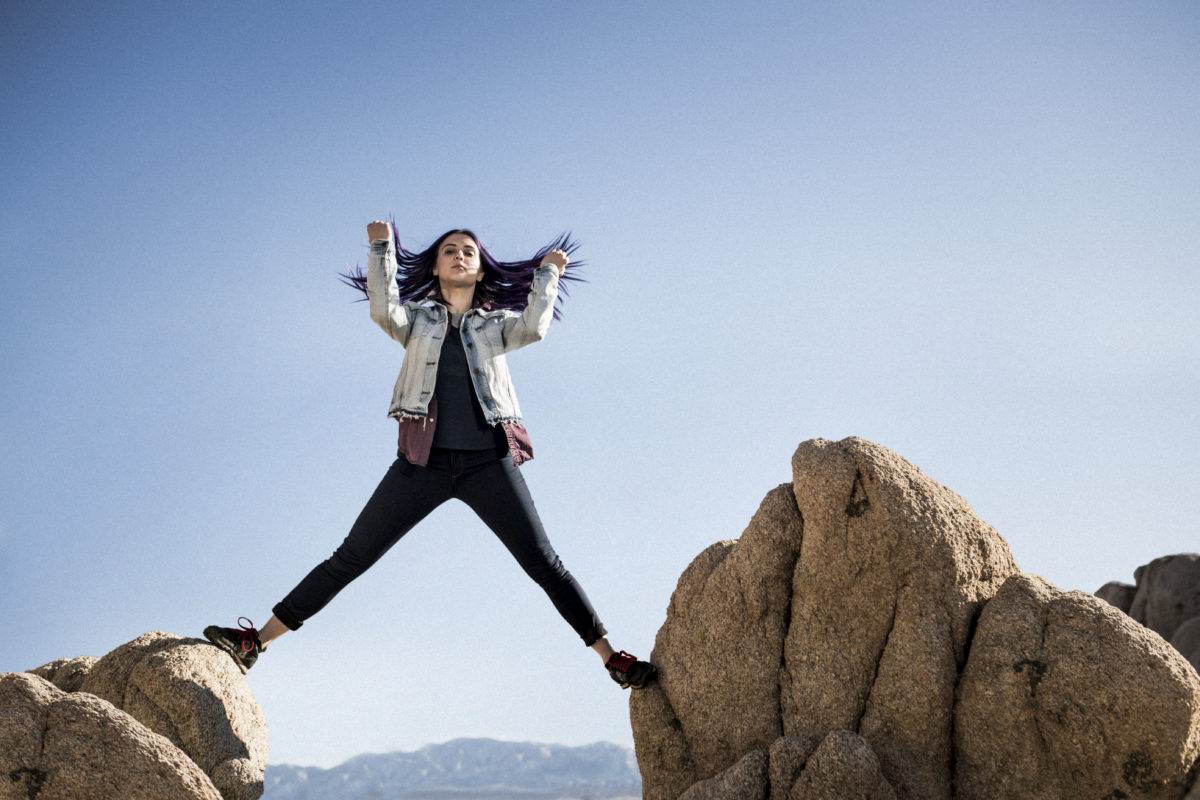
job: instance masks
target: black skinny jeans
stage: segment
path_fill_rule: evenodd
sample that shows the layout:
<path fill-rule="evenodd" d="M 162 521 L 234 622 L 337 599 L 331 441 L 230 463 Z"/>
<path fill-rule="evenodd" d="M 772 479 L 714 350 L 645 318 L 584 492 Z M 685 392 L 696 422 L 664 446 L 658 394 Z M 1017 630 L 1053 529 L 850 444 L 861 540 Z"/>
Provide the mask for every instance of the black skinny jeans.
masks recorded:
<path fill-rule="evenodd" d="M 331 557 L 313 569 L 272 611 L 289 628 L 294 630 L 324 607 L 337 593 L 376 562 L 396 542 L 437 507 L 453 497 L 462 500 L 490 527 L 526 572 L 544 590 L 562 616 L 589 646 L 607 633 L 584 592 L 556 554 L 547 537 L 522 475 L 507 453 L 499 455 L 497 451 L 459 451 L 434 448 L 427 467 L 412 466 L 402 455 L 393 463 L 343 541 Z"/>

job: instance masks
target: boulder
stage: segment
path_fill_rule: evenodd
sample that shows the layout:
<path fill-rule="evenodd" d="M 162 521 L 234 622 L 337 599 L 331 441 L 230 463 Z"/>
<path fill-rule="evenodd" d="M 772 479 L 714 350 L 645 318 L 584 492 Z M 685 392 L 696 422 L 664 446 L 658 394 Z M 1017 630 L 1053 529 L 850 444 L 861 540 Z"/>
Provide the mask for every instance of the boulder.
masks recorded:
<path fill-rule="evenodd" d="M 1109 581 L 1094 594 L 1125 613 L 1129 613 L 1137 590 L 1136 585 L 1115 581 Z"/>
<path fill-rule="evenodd" d="M 766 800 L 768 779 L 768 754 L 761 750 L 754 750 L 741 758 L 732 766 L 715 776 L 695 783 L 681 796 L 679 800 Z"/>
<path fill-rule="evenodd" d="M 1030 574 L 1011 577 L 981 613 L 959 689 L 955 715 L 956 797 L 995 800 L 1069 800 L 1073 798 L 1180 798 L 1187 787 L 1189 770 L 1200 755 L 1200 678 L 1178 653 L 1159 637 L 1104 601 L 1083 592 L 1065 592 Z"/>
<path fill-rule="evenodd" d="M 656 681 L 631 694 L 630 701 L 631 726 L 634 732 L 636 757 L 641 775 L 644 800 L 674 800 L 698 780 L 696 766 L 681 724 L 660 681 Z"/>
<path fill-rule="evenodd" d="M 895 792 L 882 774 L 879 762 L 867 741 L 851 731 L 833 731 L 824 739 L 808 759 L 805 767 L 787 796 L 791 800 L 895 800 Z"/>
<path fill-rule="evenodd" d="M 966 657 L 971 627 L 980 607 L 1017 568 L 1003 538 L 976 515 L 967 502 L 888 449 L 857 437 L 837 442 L 814 440 L 802 443 L 792 458 L 794 492 L 803 523 L 804 541 L 794 576 L 789 630 L 785 640 L 781 692 L 784 733 L 822 739 L 833 731 L 848 730 L 861 734 L 879 760 L 880 769 L 899 797 L 935 800 L 951 796 L 952 710 L 957 675 Z"/>
<path fill-rule="evenodd" d="M 1186 658 L 1195 670 L 1200 671 L 1200 615 L 1189 619 L 1179 626 L 1170 640 L 1170 644 Z"/>
<path fill-rule="evenodd" d="M 26 673 L 0 674 L 0 800 L 97 800 L 117 797 L 123 800 L 223 800 L 210 778 L 173 744 L 109 703 L 89 694 L 64 692 L 43 678 Z"/>
<path fill-rule="evenodd" d="M 44 678 L 60 689 L 67 692 L 73 692 L 78 690 L 90 669 L 99 659 L 93 656 L 80 656 L 72 658 L 64 658 L 53 661 L 27 672 Z"/>
<path fill-rule="evenodd" d="M 1187 620 L 1200 614 L 1200 554 L 1191 553 L 1164 556 L 1138 568 L 1135 572 L 1137 590 L 1129 610 L 1130 616 L 1169 640 L 1180 625 Z"/>
<path fill-rule="evenodd" d="M 782 736 L 774 742 L 769 751 L 769 768 L 770 800 L 789 800 L 793 788 L 805 767 L 809 758 L 820 744 L 817 740 L 808 737 Z"/>
<path fill-rule="evenodd" d="M 179 747 L 209 775 L 226 800 L 253 800 L 263 794 L 263 776 L 268 755 L 266 720 L 243 676 L 226 653 L 204 641 L 153 630 L 114 650 L 92 665 L 79 689 L 112 703 Z"/>
<path fill-rule="evenodd" d="M 686 785 L 724 771 L 752 750 L 766 750 L 783 732 L 779 692 L 783 644 L 789 612 L 792 575 L 800 549 L 802 526 L 790 485 L 784 484 L 768 493 L 739 541 L 716 543 L 697 557 L 682 575 L 671 600 L 666 624 L 660 629 L 651 658 L 660 670 L 657 693 L 635 692 L 630 701 L 634 720 L 649 716 L 651 706 L 667 725 L 634 723 L 645 730 L 658 730 L 638 746 L 639 763 L 647 762 L 651 773 L 661 774 L 665 768 L 686 777 Z M 662 735 L 687 743 L 663 749 Z M 648 797 L 659 796 L 643 784 Z M 679 727 L 677 736 L 671 726 L 672 718 Z M 676 762 L 668 767 L 663 758 Z"/>

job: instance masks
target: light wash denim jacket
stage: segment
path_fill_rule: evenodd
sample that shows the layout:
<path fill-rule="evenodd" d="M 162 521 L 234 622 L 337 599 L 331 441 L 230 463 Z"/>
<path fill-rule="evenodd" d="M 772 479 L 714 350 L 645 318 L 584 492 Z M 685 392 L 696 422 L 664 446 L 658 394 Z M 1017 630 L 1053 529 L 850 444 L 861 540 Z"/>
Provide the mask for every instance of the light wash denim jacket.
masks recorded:
<path fill-rule="evenodd" d="M 367 284 L 371 318 L 391 337 L 405 347 L 406 351 L 387 416 L 400 419 L 427 419 L 435 386 L 439 359 L 449 320 L 447 307 L 431 299 L 401 303 L 395 278 L 398 266 L 393 242 L 389 240 L 372 240 L 367 272 Z M 521 422 L 521 414 L 504 354 L 544 338 L 551 324 L 558 286 L 559 272 L 552 264 L 536 268 L 525 311 L 469 309 L 464 315 L 460 328 L 473 384 L 486 420 L 491 425 Z"/>

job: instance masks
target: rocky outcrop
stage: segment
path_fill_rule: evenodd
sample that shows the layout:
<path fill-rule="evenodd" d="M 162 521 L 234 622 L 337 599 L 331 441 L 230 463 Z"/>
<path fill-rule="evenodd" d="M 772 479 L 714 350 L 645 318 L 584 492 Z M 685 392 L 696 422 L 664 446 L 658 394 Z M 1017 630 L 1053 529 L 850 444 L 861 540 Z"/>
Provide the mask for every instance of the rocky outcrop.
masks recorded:
<path fill-rule="evenodd" d="M 949 796 L 951 777 L 951 709 L 957 675 L 964 659 L 971 625 L 981 602 L 994 594 L 1005 578 L 1017 569 L 1005 541 L 978 517 L 964 500 L 891 451 L 859 438 L 836 443 L 819 440 L 802 444 L 793 457 L 793 487 L 803 522 L 803 549 L 794 574 L 791 622 L 783 655 L 782 697 L 787 734 L 822 737 L 835 730 L 857 731 L 875 750 L 884 773 L 903 796 L 930 799 Z"/>
<path fill-rule="evenodd" d="M 827 736 L 806 761 L 803 771 L 794 782 L 787 796 L 796 800 L 895 800 L 895 792 L 883 775 L 877 756 L 865 739 L 851 731 L 834 731 Z"/>
<path fill-rule="evenodd" d="M 761 750 L 754 750 L 737 761 L 734 765 L 715 776 L 694 784 L 681 796 L 680 800 L 726 800 L 733 797 L 751 800 L 766 800 L 768 768 L 769 763 L 767 754 Z"/>
<path fill-rule="evenodd" d="M 1124 612 L 1129 613 L 1137 590 L 1136 586 L 1122 582 L 1110 581 L 1095 592 L 1096 596 Z"/>
<path fill-rule="evenodd" d="M 268 749 L 265 718 L 247 683 L 228 655 L 204 641 L 157 631 L 147 633 L 107 654 L 91 667 L 80 689 L 110 702 L 178 746 L 209 775 L 226 800 L 251 800 L 261 796 Z"/>
<path fill-rule="evenodd" d="M 1200 673 L 1200 616 L 1190 618 L 1178 627 L 1170 640 L 1170 644 L 1185 657 L 1196 670 Z"/>
<path fill-rule="evenodd" d="M 144 634 L 99 659 L 88 657 L 57 660 L 24 674 L 3 676 L 7 680 L 38 681 L 44 688 L 11 695 L 29 706 L 28 696 L 40 697 L 55 708 L 72 709 L 104 709 L 105 716 L 122 720 L 119 730 L 131 737 L 128 748 L 106 740 L 102 749 L 62 746 L 47 748 L 38 756 L 38 773 L 70 775 L 83 769 L 95 780 L 125 781 L 131 767 L 125 752 L 145 752 L 144 742 L 153 742 L 158 772 L 181 762 L 190 766 L 175 777 L 190 786 L 189 769 L 197 769 L 224 800 L 253 800 L 263 794 L 263 776 L 268 755 L 265 717 L 229 655 L 205 642 L 158 631 Z M 0 745 L 10 728 L 22 730 L 27 713 L 11 709 L 0 701 Z M 134 796 L 121 794 L 58 793 L 52 797 L 78 798 Z M 78 737 L 65 741 L 80 744 L 85 740 Z"/>
<path fill-rule="evenodd" d="M 1129 613 L 1134 619 L 1168 639 L 1186 621 L 1200 615 L 1200 553 L 1164 556 L 1138 568 L 1135 572 L 1136 592 Z"/>
<path fill-rule="evenodd" d="M 0 800 L 97 800 L 105 797 L 126 800 L 223 800 L 208 776 L 166 738 L 152 732 L 130 716 L 90 694 L 65 692 L 39 676 L 23 673 L 0 674 Z"/>
<path fill-rule="evenodd" d="M 694 560 L 680 579 L 669 614 L 656 642 L 655 659 L 665 677 L 657 689 L 666 689 L 679 728 L 669 723 L 649 747 L 669 752 L 677 731 L 687 743 L 686 749 L 663 757 L 679 761 L 670 771 L 685 776 L 688 783 L 715 775 L 755 748 L 764 750 L 784 732 L 780 693 L 781 656 L 788 627 L 794 565 L 799 554 L 802 524 L 789 484 L 770 491 L 739 541 L 715 543 Z M 648 710 L 658 698 L 651 696 L 642 705 Z M 712 765 L 697 771 L 692 765 Z"/>
<path fill-rule="evenodd" d="M 68 692 L 78 691 L 89 670 L 99 659 L 93 656 L 80 656 L 72 658 L 64 658 L 55 660 L 35 669 L 27 670 L 31 674 L 35 674 L 47 680 L 63 691 Z"/>
<path fill-rule="evenodd" d="M 802 443 L 793 459 L 793 481 L 769 492 L 741 539 L 717 543 L 701 553 L 681 576 L 651 656 L 660 669 L 660 682 L 631 696 L 631 716 L 646 800 L 704 797 L 832 798 L 1073 797 L 1181 797 L 1200 750 L 1200 680 L 1165 642 L 1090 594 L 1060 592 L 1039 579 L 1020 574 L 1004 540 L 959 497 L 886 448 L 857 438 Z"/>
<path fill-rule="evenodd" d="M 1101 797 L 1178 798 L 1184 794 L 1188 772 L 1200 751 L 1200 679 L 1162 638 L 1095 597 L 1083 592 L 1062 592 L 1036 576 L 1018 575 L 1009 580 L 983 610 L 960 685 L 956 716 L 956 775 L 959 798 L 1040 798 Z"/>
<path fill-rule="evenodd" d="M 1110 581 L 1097 591 L 1096 595 L 1123 611 L 1170 642 L 1192 665 L 1196 670 L 1200 671 L 1200 554 L 1190 553 L 1165 556 L 1137 568 L 1134 573 L 1136 585 Z"/>

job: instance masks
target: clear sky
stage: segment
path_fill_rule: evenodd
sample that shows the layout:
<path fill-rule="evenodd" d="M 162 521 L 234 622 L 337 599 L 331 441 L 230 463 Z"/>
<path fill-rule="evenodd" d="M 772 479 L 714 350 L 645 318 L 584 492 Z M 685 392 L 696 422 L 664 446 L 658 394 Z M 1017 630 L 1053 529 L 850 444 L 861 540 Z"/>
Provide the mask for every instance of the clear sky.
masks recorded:
<path fill-rule="evenodd" d="M 422 248 L 448 227 L 472 226 L 500 258 L 525 257 L 563 230 L 573 230 L 591 267 L 548 339 L 509 358 L 538 459 L 522 468 L 557 550 L 591 596 L 619 647 L 647 655 L 680 571 L 711 541 L 739 536 L 765 493 L 790 477 L 790 456 L 801 440 L 860 435 L 892 448 L 962 495 L 1006 537 L 1020 566 L 1065 588 L 1092 590 L 1163 554 L 1197 550 L 1200 357 L 1200 6 L 1191 2 L 78 3 L 11 0 L 0 5 L 0 453 L 0 671 L 24 670 L 58 657 L 103 653 L 149 629 L 196 635 L 209 623 L 266 622 L 271 606 L 338 544 L 396 452 L 387 406 L 402 354 L 335 274 L 367 259 L 365 223 L 393 212 L 404 242 Z M 275 643 L 248 678 L 271 723 L 272 761 L 329 766 L 359 752 L 410 748 L 459 736 L 631 744 L 625 697 L 485 527 L 462 506 L 444 506 L 304 628 Z"/>

